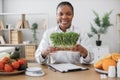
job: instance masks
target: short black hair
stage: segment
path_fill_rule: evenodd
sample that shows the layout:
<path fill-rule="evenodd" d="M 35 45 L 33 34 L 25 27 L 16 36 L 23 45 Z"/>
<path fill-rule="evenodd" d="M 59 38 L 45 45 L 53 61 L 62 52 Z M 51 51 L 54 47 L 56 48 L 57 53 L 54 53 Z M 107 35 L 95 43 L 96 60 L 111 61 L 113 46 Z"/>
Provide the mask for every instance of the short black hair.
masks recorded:
<path fill-rule="evenodd" d="M 56 12 L 60 6 L 65 6 L 65 5 L 69 6 L 72 10 L 72 11 L 74 15 L 74 9 L 71 3 L 66 1 L 59 3 L 56 9 Z"/>

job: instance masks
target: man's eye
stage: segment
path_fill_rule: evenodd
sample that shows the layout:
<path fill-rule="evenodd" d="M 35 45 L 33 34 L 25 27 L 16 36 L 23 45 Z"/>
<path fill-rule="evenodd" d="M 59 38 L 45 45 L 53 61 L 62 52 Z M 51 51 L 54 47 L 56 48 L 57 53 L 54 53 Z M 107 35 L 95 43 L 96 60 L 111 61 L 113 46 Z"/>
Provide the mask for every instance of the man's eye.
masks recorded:
<path fill-rule="evenodd" d="M 71 13 L 62 14 L 64 13 L 58 13 L 58 16 L 64 16 L 62 15 L 71 16 L 73 14 Z"/>
<path fill-rule="evenodd" d="M 60 13 L 57 15 L 61 16 L 64 14 Z"/>
<path fill-rule="evenodd" d="M 68 13 L 65 15 L 71 16 L 72 14 L 73 13 Z"/>

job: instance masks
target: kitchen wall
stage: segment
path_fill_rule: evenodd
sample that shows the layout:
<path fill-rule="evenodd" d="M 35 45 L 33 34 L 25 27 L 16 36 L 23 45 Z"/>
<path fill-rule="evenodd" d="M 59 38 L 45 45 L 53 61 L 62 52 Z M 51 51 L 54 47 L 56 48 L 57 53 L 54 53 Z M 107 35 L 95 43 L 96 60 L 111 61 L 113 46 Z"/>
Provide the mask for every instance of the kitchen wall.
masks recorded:
<path fill-rule="evenodd" d="M 2 11 L 2 7 L 3 9 L 2 4 L 2 0 L 0 0 L 0 14 Z M 1 19 L 3 17 L 1 16 L 0 16 Z M 1 36 L 1 31 L 0 34 Z"/>
<path fill-rule="evenodd" d="M 2 11 L 2 0 L 0 0 L 0 14 Z"/>
<path fill-rule="evenodd" d="M 92 22 L 94 17 L 94 13 L 93 15 L 92 10 L 94 10 L 100 14 L 101 17 L 105 12 L 110 12 L 108 11 L 113 10 L 112 15 L 111 13 L 110 20 L 113 25 L 114 23 L 114 25 L 110 27 L 107 34 L 103 35 L 102 36 L 103 45 L 108 45 L 110 47 L 110 51 L 113 52 L 117 52 L 119 51 L 117 30 L 116 25 L 116 14 L 119 13 L 120 13 L 120 0 L 66 0 L 72 3 L 74 7 L 75 11 L 75 15 L 73 20 L 73 24 L 78 27 L 81 29 L 79 30 L 83 30 L 87 32 L 90 30 L 90 22 Z M 3 0 L 4 2 L 4 12 L 10 12 L 15 13 L 13 12 L 17 13 L 16 12 L 24 13 L 28 12 L 29 13 L 33 12 L 36 13 L 48 13 L 49 17 L 48 28 L 50 28 L 56 26 L 56 7 L 59 2 L 64 1 L 62 0 L 52 0 L 54 1 L 48 0 Z M 94 37 L 91 41 L 92 44 L 95 45 L 95 39 Z"/>

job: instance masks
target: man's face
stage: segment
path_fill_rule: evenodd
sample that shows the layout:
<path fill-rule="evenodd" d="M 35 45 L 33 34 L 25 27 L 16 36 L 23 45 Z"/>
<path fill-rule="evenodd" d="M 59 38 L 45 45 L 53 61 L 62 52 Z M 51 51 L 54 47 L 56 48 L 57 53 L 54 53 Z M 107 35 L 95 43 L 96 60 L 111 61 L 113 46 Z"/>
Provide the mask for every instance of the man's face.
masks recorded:
<path fill-rule="evenodd" d="M 69 6 L 65 5 L 61 6 L 60 6 L 57 11 L 57 21 L 61 29 L 65 30 L 71 26 L 72 19 L 74 15 L 72 10 Z"/>

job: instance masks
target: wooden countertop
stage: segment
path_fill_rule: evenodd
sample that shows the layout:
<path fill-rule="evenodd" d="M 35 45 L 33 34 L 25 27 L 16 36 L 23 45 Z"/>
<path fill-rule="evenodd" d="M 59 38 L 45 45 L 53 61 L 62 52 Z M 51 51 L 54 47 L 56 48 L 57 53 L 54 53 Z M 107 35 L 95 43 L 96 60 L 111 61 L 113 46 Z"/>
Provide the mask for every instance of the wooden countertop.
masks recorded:
<path fill-rule="evenodd" d="M 41 67 L 45 73 L 45 75 L 41 77 L 34 77 L 26 76 L 24 73 L 15 75 L 0 75 L 0 80 L 120 80 L 120 79 L 114 78 L 112 78 L 100 79 L 100 73 L 96 72 L 93 67 L 92 65 L 84 65 L 84 66 L 89 68 L 89 70 L 83 71 L 77 71 L 65 73 L 57 72 L 55 72 L 49 69 L 48 68 L 47 66 L 38 64 L 36 63 L 29 63 L 28 66 L 31 67 Z"/>

